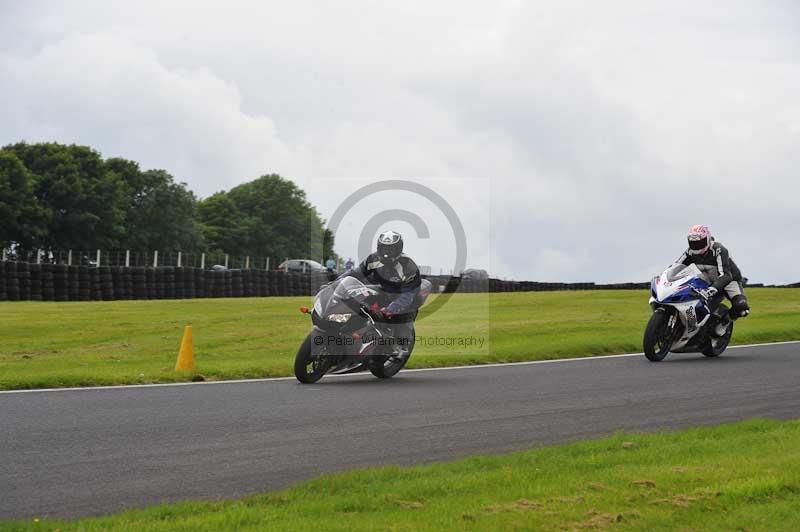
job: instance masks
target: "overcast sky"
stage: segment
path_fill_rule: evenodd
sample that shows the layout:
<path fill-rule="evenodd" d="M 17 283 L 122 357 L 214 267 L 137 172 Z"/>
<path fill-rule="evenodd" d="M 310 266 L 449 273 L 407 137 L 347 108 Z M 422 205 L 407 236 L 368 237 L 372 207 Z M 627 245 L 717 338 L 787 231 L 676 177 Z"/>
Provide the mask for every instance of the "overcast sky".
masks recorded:
<path fill-rule="evenodd" d="M 683 251 L 687 226 L 706 222 L 753 282 L 800 282 L 800 238 L 800 5 L 795 1 L 535 2 L 531 1 L 459 2 L 279 2 L 46 2 L 0 0 L 0 145 L 21 140 L 88 144 L 104 154 L 138 160 L 144 168 L 164 168 L 202 197 L 274 171 L 298 183 L 326 219 L 355 188 L 383 179 L 406 179 L 425 184 L 444 197 L 457 212 L 468 234 L 468 265 L 518 279 L 578 281 L 648 280 Z M 420 263 L 447 270 L 453 267 L 454 243 L 449 223 L 428 200 L 406 193 L 381 194 L 361 203 L 348 214 L 336 238 L 339 254 L 356 255 L 357 238 L 365 220 L 383 209 L 402 208 L 419 214 L 430 227 L 430 239 L 419 239 L 404 221 L 394 225 L 406 235 L 408 252 Z"/>

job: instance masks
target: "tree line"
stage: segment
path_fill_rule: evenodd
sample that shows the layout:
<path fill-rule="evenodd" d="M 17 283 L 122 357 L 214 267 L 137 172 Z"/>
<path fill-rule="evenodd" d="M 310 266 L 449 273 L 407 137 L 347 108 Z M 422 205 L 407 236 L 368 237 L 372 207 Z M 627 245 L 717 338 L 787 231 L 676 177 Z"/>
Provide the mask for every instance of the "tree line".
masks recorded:
<path fill-rule="evenodd" d="M 172 250 L 190 252 L 220 252 L 238 255 L 307 258 L 333 257 L 333 238 L 319 214 L 306 198 L 305 192 L 290 181 L 276 174 L 266 174 L 254 180 L 199 200 L 184 182 L 177 182 L 167 171 L 158 169 L 142 170 L 137 162 L 120 158 L 103 159 L 100 153 L 86 146 L 25 142 L 0 147 L 0 248 L 60 250 L 124 249 L 137 250 Z"/>

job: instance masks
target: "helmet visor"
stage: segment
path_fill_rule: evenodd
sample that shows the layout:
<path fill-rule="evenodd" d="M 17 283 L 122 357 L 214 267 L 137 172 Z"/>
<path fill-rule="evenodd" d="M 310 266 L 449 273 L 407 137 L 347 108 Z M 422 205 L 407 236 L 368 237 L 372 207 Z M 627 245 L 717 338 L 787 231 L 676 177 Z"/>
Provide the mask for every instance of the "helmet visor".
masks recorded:
<path fill-rule="evenodd" d="M 707 237 L 695 240 L 691 239 L 688 240 L 689 248 L 694 251 L 699 251 L 705 249 L 708 245 L 708 238 Z"/>

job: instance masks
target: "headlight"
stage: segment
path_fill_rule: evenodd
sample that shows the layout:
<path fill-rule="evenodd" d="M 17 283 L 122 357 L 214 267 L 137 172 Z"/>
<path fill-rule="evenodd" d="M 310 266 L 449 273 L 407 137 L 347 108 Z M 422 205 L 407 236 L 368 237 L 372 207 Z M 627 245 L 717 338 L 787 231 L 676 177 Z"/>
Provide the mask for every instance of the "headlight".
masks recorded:
<path fill-rule="evenodd" d="M 317 299 L 315 299 L 314 305 L 313 307 L 318 316 L 321 316 L 322 312 L 322 306 L 320 301 L 317 297 Z"/>
<path fill-rule="evenodd" d="M 340 323 L 345 323 L 351 318 L 352 314 L 350 313 L 345 313 L 343 314 L 330 314 L 325 318 L 329 321 Z"/>

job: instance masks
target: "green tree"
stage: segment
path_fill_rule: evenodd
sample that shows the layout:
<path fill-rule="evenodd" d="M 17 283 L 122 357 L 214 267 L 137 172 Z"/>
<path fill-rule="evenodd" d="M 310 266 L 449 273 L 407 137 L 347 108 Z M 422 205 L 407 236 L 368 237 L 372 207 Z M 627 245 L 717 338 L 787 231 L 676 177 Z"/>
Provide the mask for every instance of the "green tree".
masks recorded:
<path fill-rule="evenodd" d="M 46 219 L 43 211 L 39 207 L 33 192 L 33 178 L 31 174 L 15 154 L 0 150 L 0 248 L 9 246 L 13 243 L 20 245 L 24 248 L 31 248 L 37 245 L 40 238 L 47 233 Z"/>
<path fill-rule="evenodd" d="M 333 256 L 333 235 L 324 228 L 324 222 L 298 186 L 276 174 L 269 174 L 198 202 L 185 183 L 178 183 L 164 170 L 141 170 L 136 162 L 120 158 L 104 159 L 90 147 L 52 143 L 19 143 L 3 147 L 0 154 L 0 244 L 14 242 L 24 246 L 38 246 L 46 248 L 84 250 L 94 249 L 173 250 L 196 251 L 207 248 L 233 254 L 322 259 Z"/>
<path fill-rule="evenodd" d="M 137 163 L 119 158 L 113 158 L 106 161 L 107 166 L 124 182 L 125 234 L 120 243 L 121 248 L 138 250 L 167 249 L 190 251 L 197 251 L 203 248 L 203 239 L 199 224 L 196 220 L 197 201 L 193 193 L 188 190 L 185 183 L 176 183 L 171 175 L 163 170 L 150 170 L 142 172 Z"/>
<path fill-rule="evenodd" d="M 324 223 L 315 209 L 307 200 L 304 192 L 293 183 L 275 174 L 270 174 L 233 188 L 227 192 L 219 192 L 200 202 L 198 212 L 206 241 L 212 249 L 233 254 L 267 256 L 279 258 L 287 257 L 319 259 L 333 255 L 333 234 L 325 234 Z"/>
<path fill-rule="evenodd" d="M 98 153 L 88 147 L 50 143 L 31 144 L 20 143 L 3 148 L 18 157 L 33 175 L 33 190 L 47 221 L 47 233 L 41 237 L 41 244 L 45 247 L 56 248 L 89 249 L 99 248 L 110 249 L 118 247 L 120 238 L 124 233 L 123 184 L 117 175 L 109 170 Z"/>
<path fill-rule="evenodd" d="M 246 239 L 246 230 L 242 223 L 242 214 L 229 196 L 224 192 L 219 192 L 199 202 L 198 208 L 198 218 L 205 241 L 210 251 L 224 252 L 236 254 L 248 254 L 244 243 Z"/>

